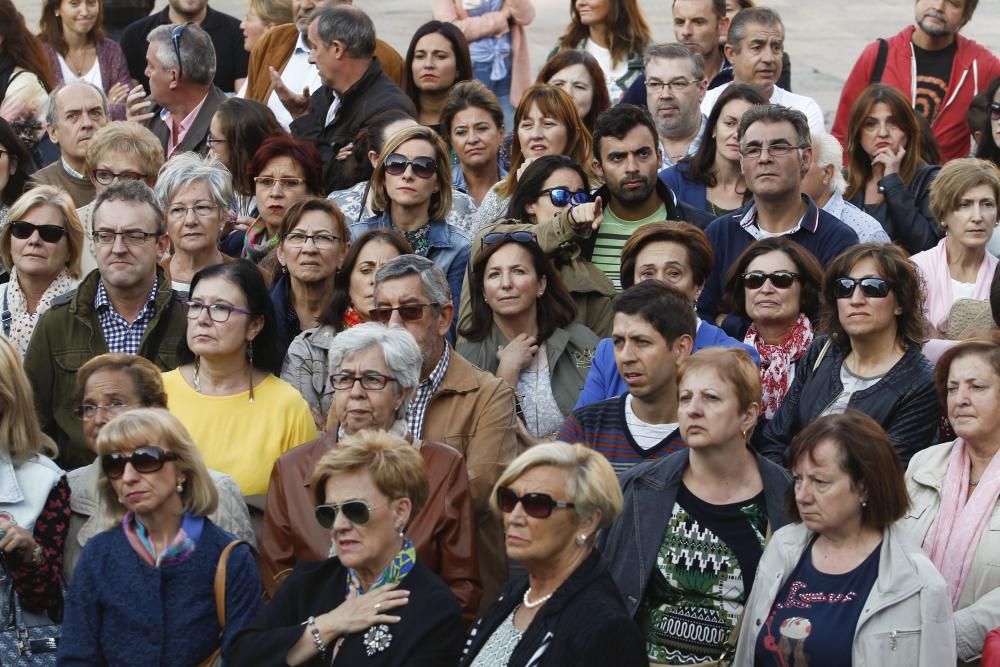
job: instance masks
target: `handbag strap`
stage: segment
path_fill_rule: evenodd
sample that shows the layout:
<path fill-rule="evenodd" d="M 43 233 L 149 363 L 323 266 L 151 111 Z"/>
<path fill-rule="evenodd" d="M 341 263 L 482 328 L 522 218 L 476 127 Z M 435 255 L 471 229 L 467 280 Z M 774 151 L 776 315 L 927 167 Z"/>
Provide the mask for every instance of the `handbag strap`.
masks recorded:
<path fill-rule="evenodd" d="M 814 373 L 820 365 L 832 343 L 833 338 L 830 335 L 826 340 L 817 357 L 814 363 L 812 369 Z M 770 524 L 768 527 L 770 531 Z"/>
<path fill-rule="evenodd" d="M 227 569 L 228 559 L 233 549 L 240 544 L 245 544 L 244 540 L 233 540 L 222 551 L 217 565 L 214 583 L 214 590 L 216 605 L 217 617 L 220 627 L 224 630 L 225 626 L 226 612 L 226 589 Z"/>

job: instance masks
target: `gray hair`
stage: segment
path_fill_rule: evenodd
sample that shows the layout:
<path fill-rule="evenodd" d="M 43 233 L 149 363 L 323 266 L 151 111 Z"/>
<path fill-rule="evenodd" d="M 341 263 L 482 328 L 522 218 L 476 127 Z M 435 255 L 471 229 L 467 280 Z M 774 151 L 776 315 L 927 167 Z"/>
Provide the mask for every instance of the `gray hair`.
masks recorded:
<path fill-rule="evenodd" d="M 384 265 L 376 272 L 374 289 L 376 293 L 382 283 L 411 275 L 420 275 L 423 291 L 429 302 L 439 304 L 438 313 L 441 307 L 452 302 L 452 296 L 449 284 L 446 276 L 442 269 L 430 259 L 416 254 L 405 254 L 391 260 Z"/>
<path fill-rule="evenodd" d="M 198 181 L 204 181 L 210 192 L 214 203 L 224 211 L 229 209 L 233 201 L 233 187 L 231 174 L 216 156 L 210 154 L 203 157 L 191 151 L 174 155 L 159 171 L 154 191 L 165 209 L 169 207 L 172 200 L 178 190 Z"/>
<path fill-rule="evenodd" d="M 328 353 L 328 371 L 331 375 L 339 369 L 344 362 L 352 359 L 367 349 L 375 348 L 380 351 L 391 376 L 395 380 L 397 395 L 403 395 L 403 400 L 395 416 L 396 420 L 405 418 L 410 400 L 419 383 L 423 360 L 421 351 L 414 338 L 406 329 L 399 327 L 387 327 L 375 321 L 354 326 L 339 333 L 335 336 Z"/>
<path fill-rule="evenodd" d="M 313 14 L 312 21 L 317 22 L 317 33 L 324 45 L 329 46 L 335 41 L 343 43 L 348 56 L 359 59 L 372 57 L 376 47 L 376 36 L 375 27 L 370 17 L 360 9 L 349 5 L 338 5 L 330 7 L 325 7 Z"/>
<path fill-rule="evenodd" d="M 836 193 L 841 195 L 845 192 L 847 184 L 842 170 L 843 158 L 843 148 L 839 141 L 829 133 L 823 132 L 814 132 L 811 136 L 813 149 L 813 159 L 818 168 L 824 168 L 831 164 L 834 168 L 831 183 L 832 190 Z"/>
<path fill-rule="evenodd" d="M 184 79 L 199 85 L 212 85 L 216 71 L 216 56 L 215 47 L 210 36 L 198 24 L 188 23 L 179 40 L 180 64 L 173 44 L 172 31 L 179 26 L 163 25 L 152 30 L 147 37 L 148 43 L 157 45 L 155 55 L 161 66 L 167 69 L 180 69 Z"/>
<path fill-rule="evenodd" d="M 49 94 L 46 109 L 45 119 L 48 125 L 52 127 L 56 127 L 59 119 L 58 100 L 60 92 L 69 87 L 76 86 L 83 86 L 88 87 L 96 91 L 99 95 L 104 113 L 108 121 L 110 121 L 109 102 L 105 92 L 103 89 L 89 82 L 80 80 L 64 83 L 58 86 Z"/>
<path fill-rule="evenodd" d="M 137 203 L 144 203 L 150 206 L 155 216 L 157 233 L 162 234 L 166 232 L 165 217 L 163 209 L 159 199 L 151 188 L 145 182 L 138 180 L 116 181 L 103 192 L 96 197 L 92 215 L 92 226 L 96 224 L 97 215 L 100 208 L 105 202 L 114 201 L 119 201 Z"/>
<path fill-rule="evenodd" d="M 803 147 L 811 147 L 811 134 L 806 116 L 800 111 L 780 105 L 765 104 L 763 105 L 756 105 L 746 112 L 742 118 L 738 130 L 738 140 L 742 142 L 744 135 L 751 125 L 760 122 L 767 124 L 786 122 L 790 123 L 795 129 L 798 142 Z"/>
<path fill-rule="evenodd" d="M 697 80 L 703 79 L 705 75 L 705 64 L 703 56 L 678 43 L 660 43 L 647 47 L 644 58 L 644 65 L 648 65 L 653 59 L 671 60 L 684 59 L 689 61 L 693 78 Z"/>
<path fill-rule="evenodd" d="M 749 25 L 758 25 L 766 27 L 779 26 L 784 33 L 784 26 L 779 14 L 773 9 L 766 7 L 752 7 L 741 10 L 732 18 L 728 33 L 727 42 L 738 54 L 742 47 L 742 42 L 747 36 Z"/>

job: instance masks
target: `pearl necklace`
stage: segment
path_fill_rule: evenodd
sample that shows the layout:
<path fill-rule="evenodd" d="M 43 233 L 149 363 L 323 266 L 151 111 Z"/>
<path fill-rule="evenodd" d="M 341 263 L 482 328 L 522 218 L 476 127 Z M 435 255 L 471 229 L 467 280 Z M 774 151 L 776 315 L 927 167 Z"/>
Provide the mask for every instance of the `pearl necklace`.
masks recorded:
<path fill-rule="evenodd" d="M 529 609 L 534 609 L 541 605 L 547 601 L 551 598 L 554 592 L 547 595 L 539 599 L 534 602 L 529 602 L 529 595 L 531 592 L 530 586 L 525 592 L 522 599 L 524 606 Z"/>

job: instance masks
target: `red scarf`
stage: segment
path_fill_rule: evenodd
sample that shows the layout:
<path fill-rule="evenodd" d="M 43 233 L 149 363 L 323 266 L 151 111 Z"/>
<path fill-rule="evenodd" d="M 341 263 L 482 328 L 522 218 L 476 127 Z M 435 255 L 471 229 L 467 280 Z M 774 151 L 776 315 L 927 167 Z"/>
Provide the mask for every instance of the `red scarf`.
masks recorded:
<path fill-rule="evenodd" d="M 790 371 L 793 363 L 803 356 L 810 346 L 814 337 L 810 320 L 801 312 L 796 322 L 780 343 L 774 345 L 766 343 L 760 335 L 755 324 L 751 324 L 744 339 L 744 343 L 754 346 L 761 358 L 761 375 L 763 399 L 763 414 L 768 419 L 772 419 L 780 406 L 789 388 Z"/>
<path fill-rule="evenodd" d="M 345 330 L 362 323 L 362 320 L 359 314 L 354 308 L 353 306 L 349 306 L 345 312 L 342 320 L 343 326 Z"/>

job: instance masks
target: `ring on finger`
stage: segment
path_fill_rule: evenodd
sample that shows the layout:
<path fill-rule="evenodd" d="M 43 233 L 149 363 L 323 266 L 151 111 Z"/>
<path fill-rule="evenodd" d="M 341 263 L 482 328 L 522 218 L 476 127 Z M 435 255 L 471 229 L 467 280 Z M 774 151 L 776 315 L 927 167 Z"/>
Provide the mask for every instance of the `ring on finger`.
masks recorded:
<path fill-rule="evenodd" d="M 382 606 L 381 603 L 376 603 L 374 606 L 374 610 L 377 614 L 379 612 Z"/>

